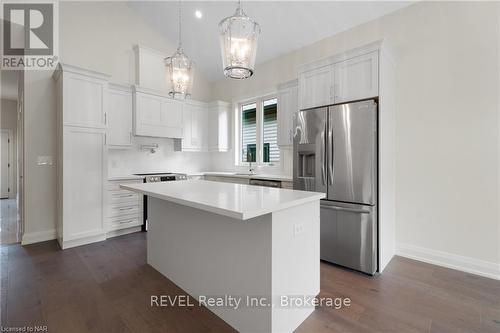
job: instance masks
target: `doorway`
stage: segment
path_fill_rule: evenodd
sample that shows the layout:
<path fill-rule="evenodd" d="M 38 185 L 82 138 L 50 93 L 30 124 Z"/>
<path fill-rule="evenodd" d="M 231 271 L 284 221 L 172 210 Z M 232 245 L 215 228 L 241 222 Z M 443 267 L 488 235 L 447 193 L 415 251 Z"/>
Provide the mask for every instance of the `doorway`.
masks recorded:
<path fill-rule="evenodd" d="M 19 71 L 1 71 L 0 76 L 2 89 L 0 99 L 0 244 L 11 244 L 21 242 L 23 231 L 22 209 L 24 183 L 22 182 L 23 170 L 23 161 L 24 155 L 23 150 L 23 132 L 22 130 L 24 121 L 23 112 L 23 103 L 24 77 L 23 72 Z"/>

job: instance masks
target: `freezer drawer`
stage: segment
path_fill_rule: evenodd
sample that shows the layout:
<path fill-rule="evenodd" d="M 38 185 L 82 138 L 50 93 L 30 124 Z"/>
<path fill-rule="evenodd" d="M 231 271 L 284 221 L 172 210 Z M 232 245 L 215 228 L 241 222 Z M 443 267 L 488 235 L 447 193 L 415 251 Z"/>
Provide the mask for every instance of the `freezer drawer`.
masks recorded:
<path fill-rule="evenodd" d="M 377 270 L 377 231 L 376 206 L 371 206 L 340 203 L 334 202 L 322 201 L 320 214 L 321 220 L 320 257 L 323 260 L 357 270 L 370 274 L 374 274 Z"/>

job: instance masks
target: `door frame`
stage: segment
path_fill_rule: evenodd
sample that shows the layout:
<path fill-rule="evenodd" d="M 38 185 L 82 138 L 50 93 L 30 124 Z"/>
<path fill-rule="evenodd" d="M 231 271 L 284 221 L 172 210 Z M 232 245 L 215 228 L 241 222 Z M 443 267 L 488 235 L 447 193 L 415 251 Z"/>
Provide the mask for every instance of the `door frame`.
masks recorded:
<path fill-rule="evenodd" d="M 10 199 L 14 198 L 12 188 L 13 190 L 13 182 L 14 178 L 13 167 L 14 163 L 13 156 L 13 133 L 12 129 L 0 129 L 1 134 L 2 133 L 7 133 L 9 142 L 8 143 L 9 150 L 8 157 L 9 168 L 8 177 L 9 177 L 8 182 L 8 187 L 9 189 L 7 198 Z"/>

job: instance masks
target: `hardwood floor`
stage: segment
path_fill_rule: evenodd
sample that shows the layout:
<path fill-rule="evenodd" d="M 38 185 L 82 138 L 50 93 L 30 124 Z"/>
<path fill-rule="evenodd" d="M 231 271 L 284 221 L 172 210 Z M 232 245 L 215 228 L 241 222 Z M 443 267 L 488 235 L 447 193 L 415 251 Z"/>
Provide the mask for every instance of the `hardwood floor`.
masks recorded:
<path fill-rule="evenodd" d="M 0 250 L 1 261 L 0 310 L 2 327 L 46 325 L 50 332 L 234 332 L 232 328 L 205 308 L 199 307 L 182 308 L 178 307 L 150 308 L 150 295 L 166 294 L 183 296 L 184 292 L 162 275 L 146 264 L 146 233 L 136 233 L 85 246 L 61 251 L 55 241 L 22 247 L 18 245 L 1 245 Z M 321 297 L 348 297 L 353 301 L 350 307 L 337 310 L 332 308 L 320 307 L 298 328 L 297 332 L 440 332 L 500 332 L 500 282 L 403 258 L 396 256 L 383 274 L 374 278 L 323 263 L 321 265 Z"/>
<path fill-rule="evenodd" d="M 20 227 L 19 225 L 18 216 L 17 203 L 15 199 L 0 199 L 0 244 L 12 244 L 17 243 L 21 241 Z"/>

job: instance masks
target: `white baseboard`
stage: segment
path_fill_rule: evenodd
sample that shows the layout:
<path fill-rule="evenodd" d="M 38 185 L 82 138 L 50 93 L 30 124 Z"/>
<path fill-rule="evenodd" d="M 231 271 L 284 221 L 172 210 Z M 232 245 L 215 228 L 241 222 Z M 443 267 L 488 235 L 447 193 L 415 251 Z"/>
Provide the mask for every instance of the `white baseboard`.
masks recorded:
<path fill-rule="evenodd" d="M 139 227 L 133 227 L 124 229 L 108 231 L 106 235 L 107 238 L 111 238 L 113 237 L 120 236 L 141 231 L 141 226 L 137 226 Z"/>
<path fill-rule="evenodd" d="M 57 238 L 57 233 L 56 229 L 52 229 L 50 230 L 38 232 L 33 232 L 29 233 L 25 232 L 22 237 L 21 245 L 26 245 L 40 242 L 52 240 Z"/>
<path fill-rule="evenodd" d="M 500 280 L 500 264 L 490 262 L 477 259 L 444 252 L 407 244 L 397 243 L 396 246 L 396 254 L 400 256 L 437 265 L 470 273 L 498 280 Z"/>
<path fill-rule="evenodd" d="M 106 235 L 103 231 L 99 233 L 82 237 L 69 240 L 63 240 L 62 243 L 60 241 L 59 243 L 62 249 L 66 249 L 79 246 L 106 240 Z"/>

